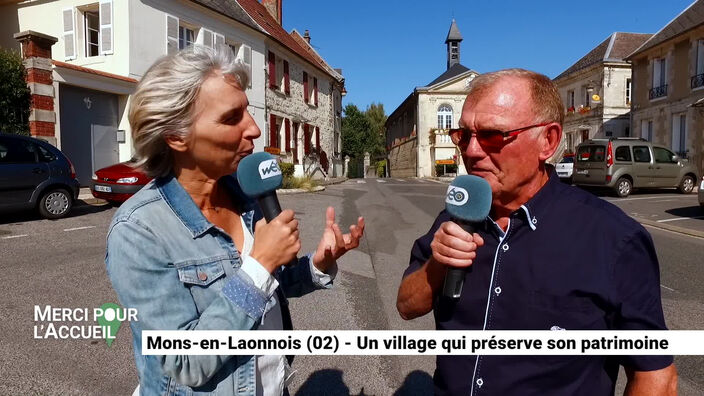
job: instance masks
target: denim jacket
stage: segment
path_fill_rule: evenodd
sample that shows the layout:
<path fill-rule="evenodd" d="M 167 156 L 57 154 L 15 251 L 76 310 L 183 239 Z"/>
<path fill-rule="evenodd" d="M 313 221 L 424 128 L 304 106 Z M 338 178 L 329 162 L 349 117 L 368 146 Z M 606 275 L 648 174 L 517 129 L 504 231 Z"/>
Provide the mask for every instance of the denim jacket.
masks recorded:
<path fill-rule="evenodd" d="M 106 262 L 108 275 L 123 307 L 138 309 L 137 320 L 130 323 L 141 395 L 256 395 L 255 356 L 205 356 L 189 355 L 167 356 L 141 355 L 141 330 L 255 330 L 266 312 L 276 300 L 255 286 L 251 278 L 240 269 L 241 259 L 232 239 L 221 229 L 209 222 L 175 178 L 171 176 L 153 180 L 118 209 L 110 225 L 107 238 Z M 297 264 L 281 267 L 275 275 L 286 297 L 297 297 L 318 289 L 332 287 L 331 278 L 316 276 L 310 255 L 299 259 Z M 257 204 L 243 194 L 234 177 L 228 176 L 219 180 L 226 185 L 248 228 L 254 235 L 254 225 L 262 216 Z M 285 297 L 281 304 L 287 304 Z"/>

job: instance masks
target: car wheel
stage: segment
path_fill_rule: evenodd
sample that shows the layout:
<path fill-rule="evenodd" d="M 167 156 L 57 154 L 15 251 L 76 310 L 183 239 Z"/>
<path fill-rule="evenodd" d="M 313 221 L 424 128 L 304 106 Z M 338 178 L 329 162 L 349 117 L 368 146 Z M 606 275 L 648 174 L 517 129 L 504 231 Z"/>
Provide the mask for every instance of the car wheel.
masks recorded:
<path fill-rule="evenodd" d="M 70 210 L 72 206 L 72 197 L 65 189 L 53 189 L 44 193 L 39 201 L 38 206 L 39 211 L 42 216 L 48 219 L 57 219 L 65 216 Z"/>
<path fill-rule="evenodd" d="M 688 194 L 692 192 L 694 187 L 694 178 L 691 176 L 687 175 L 685 176 L 684 176 L 679 186 L 678 187 L 679 192 L 683 194 Z"/>
<path fill-rule="evenodd" d="M 627 197 L 631 192 L 632 188 L 632 184 L 630 180 L 622 177 L 622 178 L 618 179 L 618 180 L 615 187 L 615 192 L 618 197 Z"/>

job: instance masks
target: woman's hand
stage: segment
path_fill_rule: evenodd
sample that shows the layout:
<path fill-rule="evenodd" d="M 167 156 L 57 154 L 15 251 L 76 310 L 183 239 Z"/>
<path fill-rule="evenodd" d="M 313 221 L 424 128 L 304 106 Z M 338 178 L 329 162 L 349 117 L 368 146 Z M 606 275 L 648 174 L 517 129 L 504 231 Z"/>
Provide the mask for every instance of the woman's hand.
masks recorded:
<path fill-rule="evenodd" d="M 326 272 L 328 268 L 334 264 L 338 258 L 345 254 L 349 250 L 356 248 L 363 234 L 365 224 L 363 217 L 359 217 L 357 225 L 352 225 L 349 227 L 350 233 L 342 235 L 339 225 L 335 221 L 335 212 L 333 207 L 328 207 L 326 211 L 326 225 L 320 242 L 313 257 L 313 263 L 321 272 Z"/>
<path fill-rule="evenodd" d="M 250 256 L 259 262 L 268 271 L 272 273 L 279 267 L 292 261 L 297 255 L 301 248 L 301 244 L 299 239 L 298 222 L 294 217 L 294 212 L 289 209 L 283 211 L 269 223 L 262 219 L 256 223 L 253 247 Z"/>

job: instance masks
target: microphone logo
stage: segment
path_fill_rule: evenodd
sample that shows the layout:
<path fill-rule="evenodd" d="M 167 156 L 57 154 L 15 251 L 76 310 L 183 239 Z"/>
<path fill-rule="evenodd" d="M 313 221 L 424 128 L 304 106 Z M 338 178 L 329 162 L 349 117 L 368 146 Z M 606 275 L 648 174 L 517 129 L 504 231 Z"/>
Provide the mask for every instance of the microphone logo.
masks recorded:
<path fill-rule="evenodd" d="M 458 186 L 454 186 L 450 185 L 448 189 L 445 203 L 457 206 L 461 206 L 468 202 L 469 198 L 469 195 L 467 190 Z"/>
<path fill-rule="evenodd" d="M 280 175 L 282 174 L 277 162 L 275 158 L 270 160 L 262 161 L 259 165 L 258 169 L 260 175 L 262 179 L 265 179 Z"/>

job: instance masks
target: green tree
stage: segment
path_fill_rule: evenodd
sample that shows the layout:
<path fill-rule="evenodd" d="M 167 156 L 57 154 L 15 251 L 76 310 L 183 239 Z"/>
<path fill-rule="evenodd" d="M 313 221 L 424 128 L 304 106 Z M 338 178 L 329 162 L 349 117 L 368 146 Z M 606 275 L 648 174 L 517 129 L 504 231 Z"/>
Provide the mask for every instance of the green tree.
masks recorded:
<path fill-rule="evenodd" d="M 367 136 L 367 145 L 366 150 L 372 154 L 372 157 L 380 157 L 385 156 L 385 128 L 384 126 L 387 119 L 384 109 L 383 104 L 371 103 L 364 112 L 370 124 L 370 132 Z"/>
<path fill-rule="evenodd" d="M 31 94 L 26 82 L 26 72 L 21 58 L 17 52 L 0 48 L 0 132 L 29 135 L 29 118 Z"/>
<path fill-rule="evenodd" d="M 361 112 L 357 106 L 353 104 L 348 104 L 344 109 L 344 115 L 342 119 L 342 132 L 341 136 L 342 140 L 342 156 L 349 156 L 354 159 L 362 158 L 367 148 L 368 140 L 368 136 L 371 130 L 371 126 L 369 121 L 365 114 Z"/>

